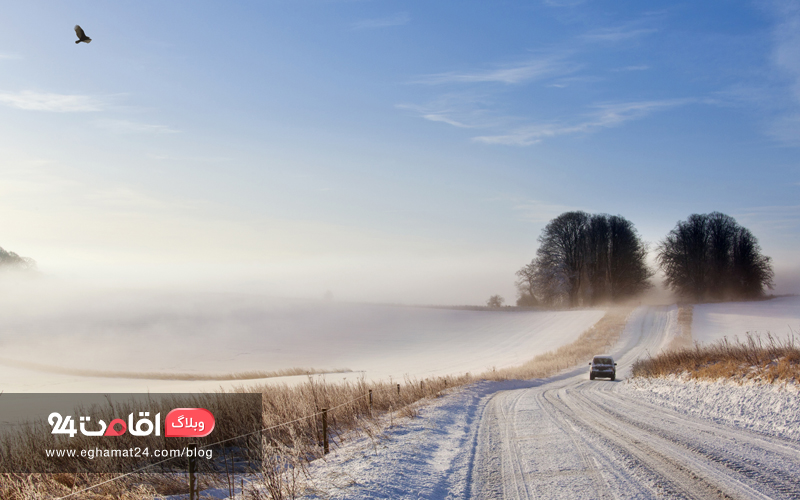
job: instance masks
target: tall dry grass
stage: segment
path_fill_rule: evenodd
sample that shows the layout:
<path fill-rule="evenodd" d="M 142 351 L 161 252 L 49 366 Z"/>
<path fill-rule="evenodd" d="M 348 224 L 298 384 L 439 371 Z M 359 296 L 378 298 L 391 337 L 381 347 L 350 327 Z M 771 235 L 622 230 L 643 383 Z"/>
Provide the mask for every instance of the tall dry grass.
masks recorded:
<path fill-rule="evenodd" d="M 637 377 L 662 377 L 670 375 L 686 375 L 693 379 L 723 379 L 741 382 L 749 380 L 770 383 L 782 381 L 797 383 L 800 379 L 800 349 L 793 334 L 781 340 L 769 334 L 761 336 L 748 333 L 744 342 L 737 339 L 732 343 L 726 338 L 712 344 L 706 345 L 695 344 L 694 348 L 666 351 L 654 357 L 637 360 L 632 367 L 632 376 Z"/>
<path fill-rule="evenodd" d="M 330 383 L 310 377 L 307 383 L 295 386 L 273 385 L 242 387 L 237 391 L 261 393 L 263 409 L 259 427 L 266 430 L 260 435 L 265 452 L 261 466 L 250 472 L 257 472 L 261 487 L 250 487 L 252 498 L 291 499 L 299 494 L 307 463 L 323 455 L 321 410 L 328 409 L 328 432 L 331 449 L 335 449 L 359 433 L 376 439 L 381 432 L 380 418 L 390 414 L 390 420 L 415 414 L 413 404 L 422 399 L 438 396 L 444 391 L 474 380 L 472 376 L 466 375 L 374 383 L 364 381 Z M 121 473 L 59 473 L 46 474 L 0 474 L 0 497 L 4 500 L 34 500 L 55 499 L 114 478 L 120 478 Z M 185 474 L 162 472 L 156 467 L 109 482 L 69 498 L 82 499 L 122 499 L 140 500 L 189 492 Z M 0 438 L 0 458 L 9 469 L 49 470 L 76 470 L 78 459 L 63 459 L 61 463 L 45 462 L 44 450 L 54 446 L 49 439 L 50 426 L 45 423 L 26 427 Z M 223 407 L 215 403 L 215 394 L 206 394 L 201 401 L 168 400 L 163 403 L 168 407 L 204 407 L 211 410 L 217 421 L 213 441 L 237 437 L 237 429 L 252 427 L 249 422 L 238 421 L 253 413 L 243 408 Z M 233 492 L 234 469 L 232 464 L 227 474 L 202 474 L 203 487 L 228 485 Z M 92 412 L 81 409 L 78 414 L 93 414 L 95 419 L 134 412 L 135 402 Z M 68 441 L 71 449 L 94 448 L 98 443 L 79 434 Z M 132 446 L 162 448 L 169 440 L 154 438 L 130 442 Z M 93 470 L 115 470 L 117 459 L 94 459 Z M 132 439 L 128 434 L 114 439 Z M 371 406 L 368 395 L 371 389 L 373 397 Z"/>
<path fill-rule="evenodd" d="M 263 406 L 262 437 L 265 453 L 259 473 L 250 478 L 240 497 L 244 500 L 280 500 L 299 497 L 306 487 L 307 464 L 323 455 L 320 410 L 328 409 L 328 433 L 332 450 L 359 436 L 379 440 L 387 425 L 392 425 L 399 417 L 415 417 L 419 402 L 480 379 L 497 380 L 542 378 L 554 375 L 563 369 L 583 364 L 594 355 L 608 350 L 618 341 L 632 308 L 616 308 L 608 311 L 604 317 L 572 343 L 536 357 L 519 367 L 490 371 L 476 376 L 471 374 L 423 379 L 407 378 L 401 381 L 368 382 L 363 379 L 332 383 L 311 376 L 306 383 L 294 386 L 274 385 L 241 387 L 237 391 L 262 393 Z M 0 477 L 0 498 L 11 500 L 51 500 L 115 477 L 120 474 L 61 474 L 7 474 Z M 115 499 L 142 500 L 189 492 L 185 474 L 144 473 L 126 476 L 70 498 L 100 500 Z M 240 485 L 233 484 L 232 474 L 206 474 L 201 481 L 203 487 L 227 487 L 231 493 Z M 36 453 L 37 445 L 33 443 L 18 450 L 25 455 Z M 371 389 L 374 403 L 370 406 L 368 396 Z"/>

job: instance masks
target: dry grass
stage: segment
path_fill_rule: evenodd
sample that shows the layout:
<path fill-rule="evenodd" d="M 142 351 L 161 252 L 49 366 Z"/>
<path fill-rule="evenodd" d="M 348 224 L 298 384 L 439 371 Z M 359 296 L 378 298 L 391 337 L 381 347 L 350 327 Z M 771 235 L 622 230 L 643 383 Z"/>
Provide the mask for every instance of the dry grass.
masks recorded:
<path fill-rule="evenodd" d="M 307 463 L 323 455 L 320 410 L 328 408 L 328 431 L 332 451 L 358 435 L 380 440 L 385 426 L 392 426 L 398 418 L 415 418 L 419 402 L 427 398 L 437 397 L 447 390 L 473 382 L 478 379 L 496 380 L 542 378 L 550 376 L 563 369 L 585 363 L 594 355 L 608 350 L 619 338 L 631 308 L 611 309 L 600 321 L 580 336 L 575 342 L 537 357 L 519 367 L 492 371 L 476 376 L 468 374 L 420 380 L 407 378 L 399 383 L 395 381 L 376 383 L 363 380 L 329 383 L 309 376 L 308 382 L 298 385 L 269 385 L 241 388 L 240 392 L 261 392 L 263 404 L 263 441 L 265 454 L 260 473 L 244 488 L 243 500 L 279 500 L 298 497 L 305 490 Z M 7 474 L 0 477 L 0 498 L 11 500 L 38 500 L 53 499 L 115 476 L 110 474 Z M 99 500 L 112 499 L 149 500 L 164 495 L 184 493 L 189 490 L 184 475 L 150 473 L 128 476 L 71 498 Z M 232 474 L 213 474 L 204 477 L 204 485 L 234 489 Z M 40 452 L 34 441 L 23 448 L 10 448 L 26 457 Z M 370 408 L 368 394 L 371 389 L 374 402 Z"/>
<path fill-rule="evenodd" d="M 664 352 L 656 356 L 637 361 L 633 366 L 632 373 L 634 377 L 662 377 L 670 375 L 686 375 L 691 378 L 716 380 L 721 378 L 740 382 L 753 381 L 769 383 L 782 382 L 797 383 L 800 379 L 800 347 L 796 344 L 794 334 L 783 340 L 778 339 L 769 334 L 765 337 L 757 336 L 748 333 L 745 341 L 729 342 L 727 338 L 712 344 L 704 346 L 697 344 L 692 348 Z"/>
<path fill-rule="evenodd" d="M 367 383 L 362 379 L 354 382 L 327 383 L 310 377 L 307 383 L 295 386 L 273 385 L 242 388 L 241 392 L 261 392 L 263 408 L 261 428 L 267 429 L 261 437 L 265 452 L 258 487 L 250 487 L 246 498 L 282 499 L 296 497 L 302 487 L 306 463 L 323 455 L 322 429 L 320 411 L 328 408 L 328 432 L 331 449 L 338 447 L 357 431 L 375 438 L 381 433 L 380 417 L 391 413 L 390 422 L 401 416 L 415 416 L 416 410 L 411 406 L 421 399 L 438 396 L 444 390 L 462 385 L 474 380 L 469 374 L 423 380 L 407 379 L 401 382 Z M 34 500 L 55 499 L 122 474 L 106 473 L 0 474 L 0 498 L 4 500 Z M 130 475 L 69 498 L 82 499 L 152 499 L 160 496 L 189 492 L 184 474 L 153 472 Z M 47 443 L 50 427 L 44 424 L 23 429 L 15 434 L 4 434 L 0 443 L 0 458 L 9 469 L 43 470 L 43 450 L 54 446 Z M 210 409 L 217 419 L 213 441 L 234 437 L 246 422 L 239 422 L 243 416 L 253 414 L 240 408 L 223 408 L 214 404 L 215 394 L 208 394 L 205 401 L 165 401 L 168 407 L 204 407 Z M 207 474 L 203 476 L 204 487 L 226 485 L 232 490 L 233 467 L 228 474 Z M 105 413 L 117 415 L 131 413 L 131 408 L 118 406 L 89 412 L 85 410 L 77 412 L 109 420 Z M 69 448 L 93 448 L 97 442 L 84 442 L 85 438 L 79 434 L 69 440 Z M 126 434 L 115 439 L 138 439 L 132 446 L 164 447 L 165 441 L 150 443 Z M 96 458 L 92 467 L 111 471 L 115 469 L 114 459 L 108 458 L 106 465 Z M 371 388 L 374 402 L 370 407 L 368 395 Z M 62 463 L 62 467 L 70 468 L 69 463 Z"/>
<path fill-rule="evenodd" d="M 539 355 L 521 366 L 493 371 L 481 376 L 491 380 L 523 379 L 542 378 L 551 376 L 563 369 L 580 365 L 589 361 L 595 355 L 605 353 L 616 343 L 624 328 L 632 308 L 619 307 L 610 310 L 593 326 L 572 343 L 561 347 L 556 350 Z"/>

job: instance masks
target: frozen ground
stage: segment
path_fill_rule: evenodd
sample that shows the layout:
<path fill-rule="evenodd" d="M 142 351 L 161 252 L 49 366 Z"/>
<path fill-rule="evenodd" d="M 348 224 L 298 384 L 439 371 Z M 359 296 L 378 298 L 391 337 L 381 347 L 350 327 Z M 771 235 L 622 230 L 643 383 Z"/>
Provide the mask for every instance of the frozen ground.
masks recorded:
<path fill-rule="evenodd" d="M 482 382 L 436 400 L 421 410 L 419 417 L 387 430 L 385 438 L 377 440 L 363 438 L 345 443 L 325 459 L 312 463 L 313 488 L 306 498 L 343 499 L 636 498 L 735 498 L 739 499 L 798 498 L 800 494 L 800 443 L 795 429 L 800 408 L 796 391 L 762 387 L 735 388 L 724 383 L 684 384 L 678 380 L 634 384 L 625 381 L 633 360 L 665 342 L 668 308 L 641 308 L 635 312 L 615 352 L 622 381 L 589 381 L 584 367 L 544 381 L 494 383 Z"/>
<path fill-rule="evenodd" d="M 704 304 L 694 306 L 692 324 L 692 336 L 694 340 L 704 343 L 714 342 L 725 337 L 732 341 L 736 337 L 743 340 L 748 332 L 764 334 L 769 333 L 780 338 L 786 338 L 791 332 L 800 333 L 800 295 L 799 296 L 781 297 L 765 301 Z"/>
<path fill-rule="evenodd" d="M 654 405 L 663 406 L 685 415 L 709 419 L 719 424 L 728 425 L 761 433 L 800 442 L 800 387 L 796 384 L 775 384 L 769 385 L 747 382 L 743 384 L 721 381 L 693 380 L 680 377 L 672 377 L 665 379 L 636 379 L 622 385 L 618 390 L 622 393 Z"/>
<path fill-rule="evenodd" d="M 520 364 L 537 355 L 571 342 L 603 316 L 603 310 L 544 312 L 495 312 L 268 299 L 251 296 L 200 294 L 141 294 L 115 293 L 49 297 L 7 297 L 12 303 L 0 311 L 0 390 L 9 392 L 185 392 L 240 385 L 244 382 L 155 380 L 75 376 L 14 367 L 12 363 L 27 362 L 52 367 L 108 371 L 211 374 L 252 371 L 272 371 L 297 367 L 330 370 L 347 368 L 358 372 L 327 376 L 329 380 L 365 375 L 368 379 L 418 377 L 474 372 Z M 269 382 L 298 380 L 294 378 L 264 379 Z"/>

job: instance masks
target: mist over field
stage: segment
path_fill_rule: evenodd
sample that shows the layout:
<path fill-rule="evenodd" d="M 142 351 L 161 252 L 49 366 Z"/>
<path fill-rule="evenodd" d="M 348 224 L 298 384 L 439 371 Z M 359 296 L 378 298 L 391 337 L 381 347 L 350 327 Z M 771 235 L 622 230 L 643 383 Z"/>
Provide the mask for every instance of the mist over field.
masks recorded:
<path fill-rule="evenodd" d="M 405 376 L 420 377 L 480 371 L 520 364 L 532 357 L 572 341 L 603 316 L 603 310 L 496 312 L 349 303 L 326 300 L 282 299 L 251 294 L 80 289 L 33 286 L 12 295 L 4 288 L 7 307 L 0 310 L 0 367 L 5 391 L 68 391 L 151 390 L 228 387 L 262 381 L 258 374 L 299 368 L 338 373 L 327 378 L 401 379 Z"/>
<path fill-rule="evenodd" d="M 670 277 L 657 266 L 657 248 L 678 223 L 696 214 L 725 213 L 751 232 L 774 276 L 772 294 L 800 293 L 800 236 L 797 115 L 800 107 L 796 27 L 800 14 L 792 2 L 702 7 L 691 2 L 642 6 L 571 2 L 469 2 L 407 2 L 401 9 L 379 2 L 274 2 L 227 5 L 198 1 L 188 17 L 184 5 L 143 2 L 129 4 L 46 2 L 47 7 L 16 3 L 6 11 L 9 31 L 0 44 L 0 69 L 6 77 L 0 92 L 0 247 L 37 263 L 30 277 L 0 271 L 0 356 L 15 361 L 14 371 L 80 380 L 71 370 L 225 374 L 234 371 L 351 369 L 392 376 L 441 370 L 433 353 L 466 348 L 455 371 L 516 362 L 579 334 L 609 301 L 668 305 L 679 297 L 662 285 Z M 589 213 L 592 221 L 624 220 L 636 244 L 628 246 L 628 261 L 608 258 L 620 242 L 591 233 L 595 248 L 569 270 L 542 238 L 549 224 L 565 214 Z M 553 312 L 444 311 L 409 306 L 515 304 L 522 295 L 516 273 L 538 259 L 530 272 L 548 291 L 528 303 L 577 309 Z M 414 349 L 381 368 L 379 364 L 400 338 Z M 490 349 L 515 339 L 525 344 L 516 352 Z M 93 42 L 75 44 L 77 22 Z M 639 264 L 638 279 L 624 278 L 631 262 Z M 771 283 L 767 271 L 754 289 Z"/>

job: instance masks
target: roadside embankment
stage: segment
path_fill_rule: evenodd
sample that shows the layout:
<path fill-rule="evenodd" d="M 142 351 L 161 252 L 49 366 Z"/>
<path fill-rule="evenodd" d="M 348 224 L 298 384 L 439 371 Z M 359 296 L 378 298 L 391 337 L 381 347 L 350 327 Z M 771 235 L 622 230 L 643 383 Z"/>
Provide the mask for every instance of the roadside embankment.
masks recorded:
<path fill-rule="evenodd" d="M 694 348 L 689 348 L 665 351 L 656 356 L 637 360 L 632 366 L 632 377 L 647 378 L 673 376 L 683 376 L 690 379 L 716 380 L 723 379 L 736 382 L 787 383 L 797 383 L 800 379 L 800 346 L 796 342 L 794 336 L 780 339 L 768 334 L 764 337 L 748 334 L 744 341 L 731 342 L 726 338 L 708 345 L 696 344 Z"/>
<path fill-rule="evenodd" d="M 717 423 L 731 425 L 761 433 L 800 441 L 800 385 L 792 383 L 767 384 L 753 381 L 739 382 L 690 378 L 686 375 L 669 375 L 664 377 L 637 377 L 629 379 L 619 386 L 617 390 L 640 401 L 668 408 L 688 416 L 709 419 Z"/>

